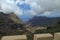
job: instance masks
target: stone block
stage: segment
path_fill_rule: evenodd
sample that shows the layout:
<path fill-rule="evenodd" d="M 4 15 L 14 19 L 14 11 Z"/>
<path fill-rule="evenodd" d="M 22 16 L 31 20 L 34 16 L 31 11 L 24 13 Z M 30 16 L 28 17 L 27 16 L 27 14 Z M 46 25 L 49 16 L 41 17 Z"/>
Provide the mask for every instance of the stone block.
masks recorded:
<path fill-rule="evenodd" d="M 16 35 L 12 36 L 3 36 L 1 40 L 27 40 L 27 39 L 26 35 Z"/>
<path fill-rule="evenodd" d="M 53 40 L 53 35 L 52 35 L 48 33 L 46 34 L 35 34 L 34 36 L 34 40 Z"/>

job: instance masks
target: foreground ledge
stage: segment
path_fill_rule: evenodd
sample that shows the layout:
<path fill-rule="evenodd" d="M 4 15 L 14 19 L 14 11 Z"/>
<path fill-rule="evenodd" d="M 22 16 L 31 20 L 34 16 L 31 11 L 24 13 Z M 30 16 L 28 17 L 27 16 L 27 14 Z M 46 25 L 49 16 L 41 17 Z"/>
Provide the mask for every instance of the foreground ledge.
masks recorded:
<path fill-rule="evenodd" d="M 53 40 L 53 35 L 52 35 L 48 33 L 46 34 L 35 34 L 34 36 L 34 40 Z"/>
<path fill-rule="evenodd" d="M 60 40 L 60 33 L 54 33 L 54 40 Z"/>
<path fill-rule="evenodd" d="M 16 35 L 12 36 L 3 36 L 1 40 L 27 40 L 27 39 L 26 35 Z"/>

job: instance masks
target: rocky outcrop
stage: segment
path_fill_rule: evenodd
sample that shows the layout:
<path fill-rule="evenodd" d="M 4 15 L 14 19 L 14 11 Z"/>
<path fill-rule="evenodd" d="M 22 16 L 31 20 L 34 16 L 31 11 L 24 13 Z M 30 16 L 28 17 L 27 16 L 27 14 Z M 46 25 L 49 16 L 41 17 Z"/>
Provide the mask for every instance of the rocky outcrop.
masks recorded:
<path fill-rule="evenodd" d="M 13 33 L 16 32 L 16 33 L 19 32 L 20 29 L 23 29 L 23 24 L 21 20 L 14 14 L 13 13 L 7 14 L 2 13 L 4 12 L 0 12 L 0 32 L 6 33 L 13 32 Z M 18 29 L 19 29 L 19 30 L 18 31 Z"/>

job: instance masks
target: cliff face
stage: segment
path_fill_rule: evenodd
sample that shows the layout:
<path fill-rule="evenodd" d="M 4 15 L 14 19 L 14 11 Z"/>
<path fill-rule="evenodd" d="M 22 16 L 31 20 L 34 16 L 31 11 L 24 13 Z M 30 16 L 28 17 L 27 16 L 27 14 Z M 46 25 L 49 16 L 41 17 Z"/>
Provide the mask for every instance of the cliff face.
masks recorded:
<path fill-rule="evenodd" d="M 0 32 L 16 32 L 17 28 L 22 28 L 23 26 L 23 24 L 21 20 L 14 14 L 13 13 L 9 14 L 5 14 L 1 12 L 0 13 Z"/>

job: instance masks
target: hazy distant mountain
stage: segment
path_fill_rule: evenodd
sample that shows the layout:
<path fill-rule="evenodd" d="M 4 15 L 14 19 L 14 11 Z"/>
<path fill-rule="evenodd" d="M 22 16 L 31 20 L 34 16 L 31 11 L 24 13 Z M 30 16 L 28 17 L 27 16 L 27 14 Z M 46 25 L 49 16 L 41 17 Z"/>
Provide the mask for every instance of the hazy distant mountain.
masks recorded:
<path fill-rule="evenodd" d="M 34 17 L 27 22 L 28 25 L 33 27 L 40 26 L 54 26 L 57 22 L 58 21 L 60 20 L 60 17 L 50 17 L 40 16 L 36 16 Z"/>

